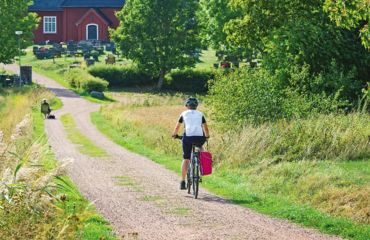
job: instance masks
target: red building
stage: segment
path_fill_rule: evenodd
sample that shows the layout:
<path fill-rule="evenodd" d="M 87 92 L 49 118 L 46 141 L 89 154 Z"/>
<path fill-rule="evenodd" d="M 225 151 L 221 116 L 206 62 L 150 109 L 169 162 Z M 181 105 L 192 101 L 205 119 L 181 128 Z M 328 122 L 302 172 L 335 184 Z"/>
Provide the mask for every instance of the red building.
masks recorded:
<path fill-rule="evenodd" d="M 109 38 L 108 29 L 118 27 L 119 22 L 114 13 L 121 10 L 124 4 L 124 0 L 34 0 L 33 3 L 29 8 L 29 12 L 36 12 L 40 18 L 40 23 L 38 27 L 34 32 L 34 42 L 38 43 L 47 41 L 58 42 L 66 42 L 71 40 L 75 41 L 86 40 L 96 40 L 107 41 Z"/>

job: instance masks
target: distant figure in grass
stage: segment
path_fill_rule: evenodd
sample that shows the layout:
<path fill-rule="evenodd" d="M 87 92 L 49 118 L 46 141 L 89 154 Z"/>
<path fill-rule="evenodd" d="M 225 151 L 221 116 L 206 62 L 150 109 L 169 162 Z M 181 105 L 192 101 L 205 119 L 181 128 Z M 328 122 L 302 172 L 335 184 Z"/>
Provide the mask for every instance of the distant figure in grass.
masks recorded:
<path fill-rule="evenodd" d="M 184 132 L 182 140 L 183 153 L 182 172 L 182 178 L 180 184 L 180 190 L 186 190 L 186 185 L 185 181 L 188 167 L 190 160 L 192 148 L 192 145 L 195 144 L 201 147 L 210 136 L 206 120 L 203 113 L 197 110 L 198 104 L 198 99 L 191 97 L 186 100 L 185 105 L 188 109 L 186 111 L 182 112 L 177 123 L 173 132 L 172 137 L 174 138 L 178 137 L 178 134 L 181 124 L 184 124 Z"/>
<path fill-rule="evenodd" d="M 43 99 L 41 105 L 41 112 L 44 116 L 45 119 L 48 118 L 51 112 L 50 106 L 46 99 Z"/>

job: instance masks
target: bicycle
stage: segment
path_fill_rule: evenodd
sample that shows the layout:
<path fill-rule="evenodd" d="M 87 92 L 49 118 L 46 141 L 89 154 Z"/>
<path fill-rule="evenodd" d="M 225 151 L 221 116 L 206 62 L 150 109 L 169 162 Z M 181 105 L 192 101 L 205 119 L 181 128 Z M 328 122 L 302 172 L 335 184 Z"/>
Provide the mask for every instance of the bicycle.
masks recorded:
<path fill-rule="evenodd" d="M 191 193 L 191 189 L 193 190 L 192 193 L 195 199 L 199 198 L 198 197 L 199 189 L 199 183 L 201 182 L 200 167 L 200 163 L 199 154 L 201 150 L 201 147 L 200 147 L 193 143 L 190 161 L 188 166 L 187 177 L 187 190 L 189 195 Z M 176 138 L 182 140 L 183 136 L 176 136 Z"/>

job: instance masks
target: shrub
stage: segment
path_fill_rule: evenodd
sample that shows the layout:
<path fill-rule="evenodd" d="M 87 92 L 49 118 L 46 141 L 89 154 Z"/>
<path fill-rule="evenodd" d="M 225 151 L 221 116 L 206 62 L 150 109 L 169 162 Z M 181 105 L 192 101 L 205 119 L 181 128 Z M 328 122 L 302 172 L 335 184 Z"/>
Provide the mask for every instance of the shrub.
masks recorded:
<path fill-rule="evenodd" d="M 94 91 L 102 92 L 106 90 L 107 90 L 108 84 L 110 84 L 106 81 L 100 78 L 94 77 L 89 77 L 89 78 L 82 82 L 82 86 L 81 88 L 89 92 Z"/>
<path fill-rule="evenodd" d="M 256 123 L 277 119 L 282 117 L 283 110 L 282 107 L 283 93 L 277 81 L 265 70 L 241 70 L 225 74 L 219 73 L 211 84 L 209 94 L 208 101 L 214 119 L 218 122 L 233 125 L 240 125 L 246 121 L 250 121 Z"/>
<path fill-rule="evenodd" d="M 65 77 L 66 79 L 69 83 L 71 87 L 84 91 L 88 92 L 95 91 L 104 92 L 107 88 L 109 83 L 101 78 L 95 77 L 91 75 L 85 71 L 81 69 L 72 69 L 67 72 L 66 71 Z"/>
<path fill-rule="evenodd" d="M 242 69 L 237 71 L 224 74 L 217 74 L 215 80 L 211 82 L 208 100 L 210 108 L 215 120 L 229 127 L 234 126 L 242 125 L 247 122 L 255 124 L 259 124 L 270 121 L 275 121 L 279 119 L 286 118 L 290 119 L 295 118 L 307 117 L 314 114 L 336 112 L 348 103 L 339 99 L 340 91 L 330 95 L 323 92 L 314 93 L 306 89 L 295 88 L 294 85 L 288 85 L 283 81 L 281 76 L 272 74 L 266 70 L 262 69 Z M 303 71 L 290 79 L 292 81 L 299 81 L 307 77 Z"/>
<path fill-rule="evenodd" d="M 168 90 L 179 91 L 183 92 L 204 93 L 208 91 L 208 81 L 215 78 L 215 72 L 208 70 L 202 70 L 186 69 L 184 70 L 175 70 L 170 73 L 166 77 L 166 81 L 163 87 Z"/>
<path fill-rule="evenodd" d="M 112 65 L 101 65 L 99 66 L 94 66 L 88 69 L 89 73 L 95 77 L 98 77 L 108 81 L 110 86 L 124 87 L 137 86 L 150 85 L 155 84 L 157 80 L 147 72 L 136 67 L 110 66 Z"/>

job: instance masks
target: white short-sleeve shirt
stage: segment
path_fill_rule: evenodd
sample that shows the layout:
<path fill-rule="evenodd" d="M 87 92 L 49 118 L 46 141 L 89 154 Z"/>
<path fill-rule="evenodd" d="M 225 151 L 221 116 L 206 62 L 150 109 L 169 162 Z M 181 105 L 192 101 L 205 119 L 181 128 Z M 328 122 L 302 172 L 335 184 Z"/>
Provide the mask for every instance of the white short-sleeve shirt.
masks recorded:
<path fill-rule="evenodd" d="M 182 112 L 180 116 L 179 121 L 180 123 L 184 123 L 185 129 L 185 135 L 188 136 L 202 136 L 204 135 L 203 131 L 202 124 L 206 122 L 205 118 L 202 112 L 201 112 L 197 110 L 187 110 L 183 112 Z"/>

